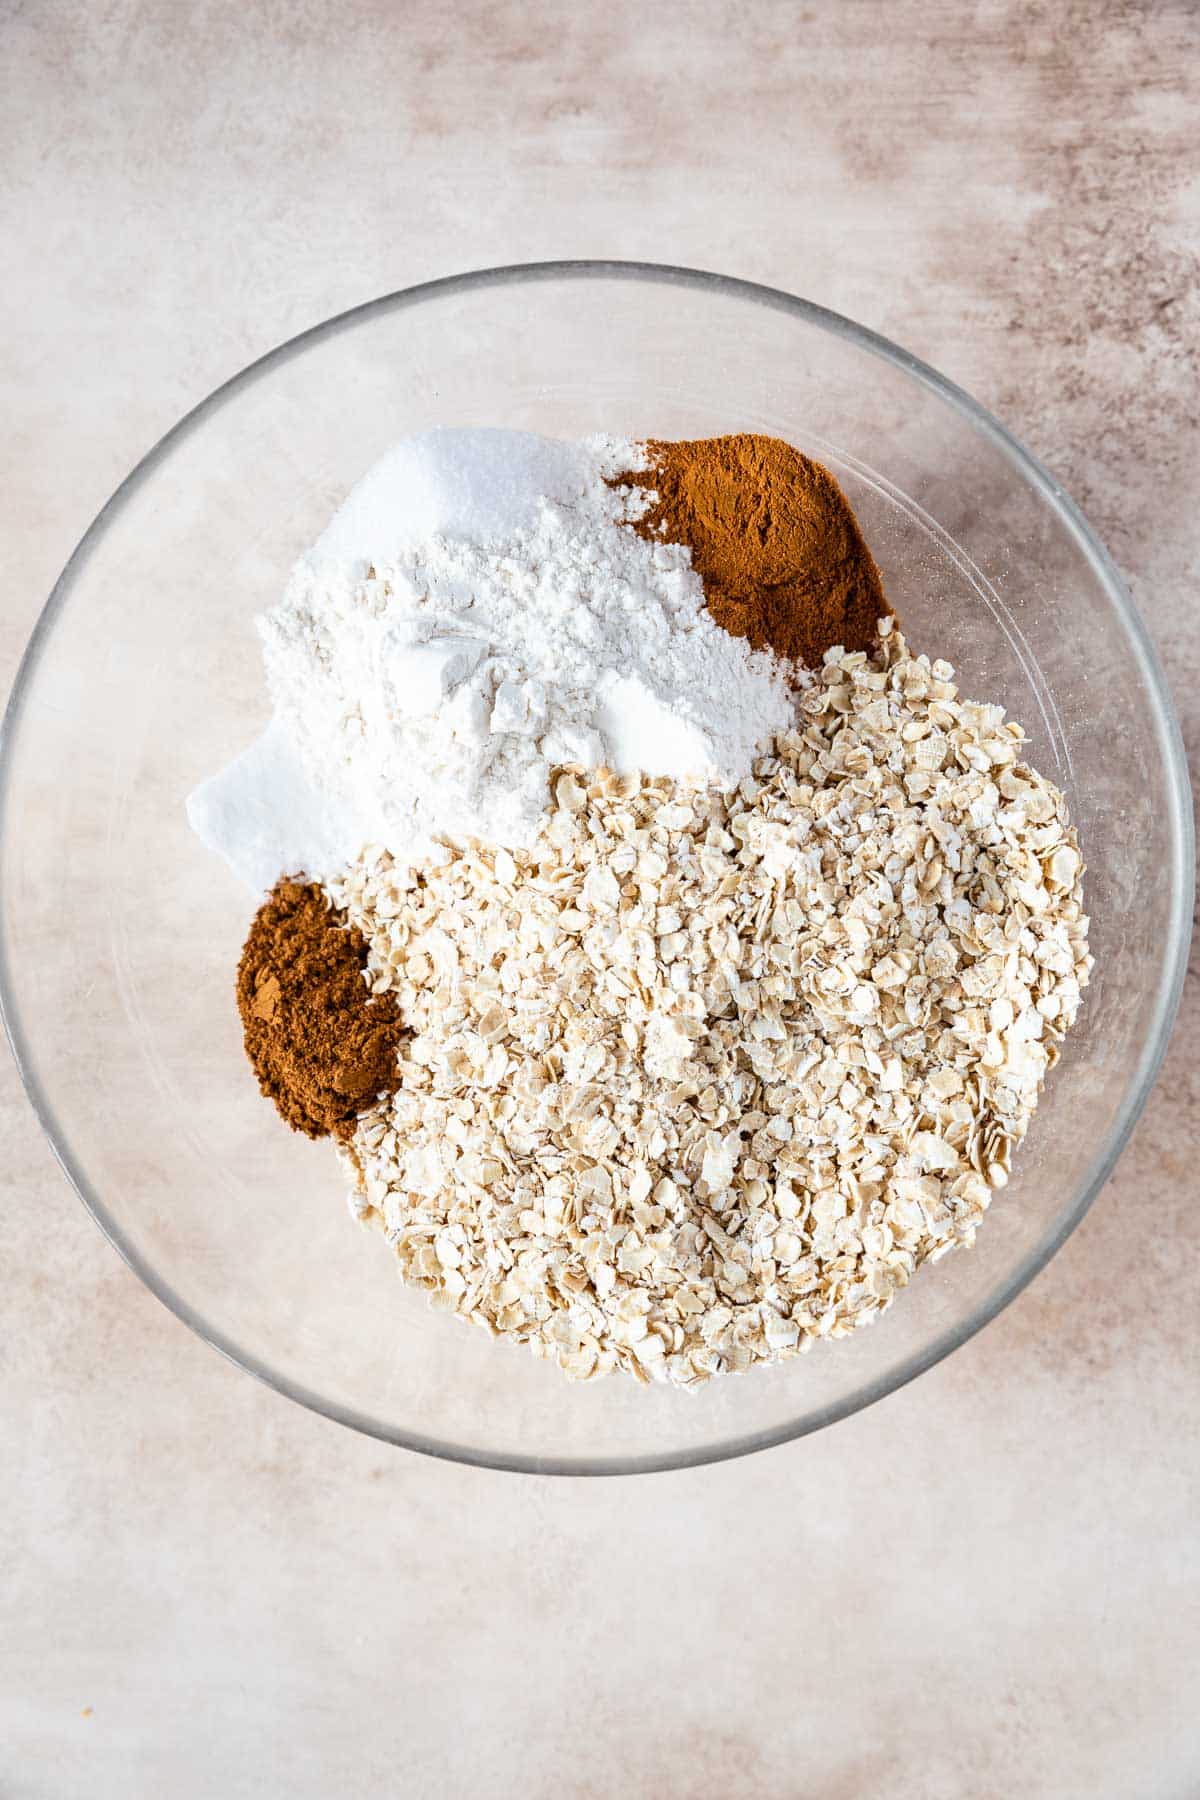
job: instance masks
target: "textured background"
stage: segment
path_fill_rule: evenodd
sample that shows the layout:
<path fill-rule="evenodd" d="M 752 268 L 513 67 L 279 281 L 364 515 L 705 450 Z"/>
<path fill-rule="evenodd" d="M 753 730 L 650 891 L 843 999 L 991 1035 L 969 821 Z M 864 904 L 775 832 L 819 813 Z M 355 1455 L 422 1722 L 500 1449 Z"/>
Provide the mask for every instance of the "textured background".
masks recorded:
<path fill-rule="evenodd" d="M 151 1299 L 108 1249 L 56 1170 L 6 1060 L 0 1071 L 0 1162 L 4 1175 L 0 1558 L 0 1794 L 7 1800 L 124 1796 L 525 1795 L 935 1800 L 998 1796 L 1200 1795 L 1195 1255 L 1200 983 L 1195 962 L 1166 1071 L 1114 1179 L 1050 1270 L 986 1333 L 912 1387 L 823 1435 L 745 1462 L 683 1475 L 593 1484 L 486 1475 L 398 1454 L 303 1413 L 221 1362 Z M 389 289 L 475 265 L 545 257 L 608 255 L 691 263 L 774 283 L 851 314 L 924 355 L 1004 417 L 1076 495 L 1123 567 L 1167 662 L 1193 757 L 1200 748 L 1197 468 L 1199 16 L 1191 4 L 734 3 L 272 3 L 0 3 L 0 395 L 0 681 L 7 681 L 46 592 L 77 538 L 121 476 L 175 418 L 253 356 L 325 315 Z"/>

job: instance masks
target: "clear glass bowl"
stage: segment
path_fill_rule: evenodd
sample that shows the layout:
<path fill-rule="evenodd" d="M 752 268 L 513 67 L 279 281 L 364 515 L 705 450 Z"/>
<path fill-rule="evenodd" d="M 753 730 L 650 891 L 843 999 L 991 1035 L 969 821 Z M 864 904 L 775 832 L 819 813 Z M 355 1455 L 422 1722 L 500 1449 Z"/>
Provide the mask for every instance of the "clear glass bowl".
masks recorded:
<path fill-rule="evenodd" d="M 565 263 L 488 271 L 428 284 L 357 309 L 292 340 L 226 384 L 175 428 L 125 481 L 83 539 L 42 614 L 12 694 L 2 745 L 2 983 L 6 1023 L 27 1089 L 66 1172 L 112 1242 L 154 1292 L 205 1339 L 283 1393 L 343 1423 L 412 1449 L 498 1467 L 579 1474 L 651 1470 L 734 1456 L 809 1432 L 877 1399 L 951 1352 L 1012 1299 L 1065 1240 L 1108 1175 L 1145 1099 L 1166 1043 L 1184 967 L 1193 878 L 1187 779 L 1175 720 L 1145 632 L 1109 559 L 1056 483 L 991 417 L 926 366 L 851 322 L 778 292 L 706 274 L 633 264 Z M 549 1366 L 432 1311 L 398 1282 L 386 1244 L 351 1222 L 332 1151 L 289 1134 L 259 1095 L 242 1053 L 232 978 L 253 902 L 187 829 L 184 795 L 257 732 L 267 711 L 253 622 L 357 476 L 399 435 L 437 423 L 681 437 L 750 430 L 781 434 L 834 469 L 852 500 L 911 641 L 954 662 L 970 695 L 1002 702 L 1030 731 L 1032 760 L 1066 789 L 1085 849 L 1097 973 L 1009 1187 L 998 1197 L 976 1247 L 926 1269 L 877 1326 L 782 1367 L 713 1383 L 696 1395 L 638 1387 L 622 1378 L 573 1387 Z"/>

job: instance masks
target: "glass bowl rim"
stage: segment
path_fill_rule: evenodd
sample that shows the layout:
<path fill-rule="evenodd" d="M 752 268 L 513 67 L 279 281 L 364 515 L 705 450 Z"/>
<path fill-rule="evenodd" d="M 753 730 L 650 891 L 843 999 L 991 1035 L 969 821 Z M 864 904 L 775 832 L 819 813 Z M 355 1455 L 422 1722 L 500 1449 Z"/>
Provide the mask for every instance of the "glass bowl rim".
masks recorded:
<path fill-rule="evenodd" d="M 73 1155 L 68 1135 L 34 1071 L 29 1035 L 20 1013 L 3 933 L 0 937 L 0 1014 L 25 1091 L 62 1171 L 108 1240 L 149 1291 L 212 1348 L 283 1396 L 367 1436 L 443 1460 L 511 1472 L 571 1476 L 652 1473 L 725 1461 L 794 1440 L 850 1416 L 897 1390 L 963 1345 L 1006 1307 L 1041 1271 L 1085 1215 L 1122 1153 L 1157 1076 L 1171 1034 L 1186 971 L 1194 887 L 1194 840 L 1190 783 L 1182 738 L 1159 658 L 1116 566 L 1077 507 L 1051 473 L 985 408 L 934 368 L 887 338 L 836 312 L 770 286 L 705 270 L 639 261 L 563 259 L 470 270 L 396 290 L 331 316 L 271 349 L 221 384 L 166 432 L 123 479 L 83 535 L 57 579 L 21 657 L 0 729 L 0 910 L 7 905 L 8 818 L 13 749 L 38 666 L 75 582 L 112 521 L 175 447 L 243 388 L 324 340 L 378 316 L 460 293 L 530 283 L 595 279 L 674 286 L 717 293 L 787 314 L 880 358 L 935 394 L 992 443 L 1065 525 L 1115 610 L 1150 695 L 1154 725 L 1167 778 L 1176 874 L 1151 1027 L 1117 1115 L 1079 1191 L 1002 1287 L 964 1321 L 948 1328 L 892 1371 L 801 1420 L 691 1450 L 610 1457 L 554 1457 L 485 1450 L 398 1428 L 325 1398 L 261 1362 L 201 1316 L 131 1244 Z"/>

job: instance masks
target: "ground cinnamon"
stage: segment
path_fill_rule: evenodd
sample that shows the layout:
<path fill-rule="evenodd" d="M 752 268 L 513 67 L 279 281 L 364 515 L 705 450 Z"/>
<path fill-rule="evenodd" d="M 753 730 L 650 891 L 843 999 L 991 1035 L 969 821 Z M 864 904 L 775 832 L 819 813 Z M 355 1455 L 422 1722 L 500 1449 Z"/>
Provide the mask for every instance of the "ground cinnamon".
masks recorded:
<path fill-rule="evenodd" d="M 622 475 L 619 482 L 655 492 L 658 497 L 634 527 L 643 537 L 686 544 L 703 582 L 707 607 L 726 631 L 815 668 L 832 646 L 864 651 L 876 643 L 879 618 L 890 614 L 879 573 L 844 494 L 830 472 L 780 439 L 758 434 L 736 434 L 701 440 L 647 442 L 651 468 Z"/>
<path fill-rule="evenodd" d="M 359 931 L 347 927 L 316 884 L 281 881 L 256 915 L 240 959 L 236 990 L 246 1049 L 262 1090 L 292 1127 L 314 1138 L 330 1134 L 348 1136 L 360 1111 L 395 1084 L 401 1022 L 393 995 L 372 996 L 363 978 L 368 946 Z"/>

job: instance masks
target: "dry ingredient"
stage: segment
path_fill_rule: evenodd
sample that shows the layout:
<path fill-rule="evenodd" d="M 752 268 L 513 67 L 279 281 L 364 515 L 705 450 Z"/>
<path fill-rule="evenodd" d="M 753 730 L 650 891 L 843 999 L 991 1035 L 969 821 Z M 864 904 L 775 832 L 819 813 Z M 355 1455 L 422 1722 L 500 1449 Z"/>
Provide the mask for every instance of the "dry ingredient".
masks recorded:
<path fill-rule="evenodd" d="M 332 910 L 327 894 L 318 885 L 282 880 L 255 917 L 238 966 L 237 993 L 246 1050 L 263 1090 L 291 1126 L 311 1137 L 349 1134 L 360 1112 L 395 1084 L 402 1027 L 396 1000 L 391 994 L 372 995 L 363 982 L 368 947 L 361 935 Z"/>
<path fill-rule="evenodd" d="M 371 991 L 394 998 L 410 1030 L 395 1093 L 362 1114 L 351 1140 L 356 1212 L 382 1226 L 406 1276 L 444 1306 L 588 1378 L 614 1368 L 683 1385 L 796 1353 L 875 1318 L 923 1262 L 969 1242 L 1026 1129 L 1091 967 L 1081 902 L 1082 863 L 1060 792 L 1019 760 L 1023 733 L 997 707 L 961 700 L 948 665 L 911 655 L 898 631 L 886 626 L 876 654 L 835 653 L 800 700 L 799 718 L 735 789 L 635 776 L 560 772 L 544 829 L 525 851 L 470 844 L 414 870 L 377 851 L 362 858 L 332 890 L 368 940 Z"/>
<path fill-rule="evenodd" d="M 314 780 L 330 768 L 348 770 L 363 841 L 382 841 L 424 855 L 436 837 L 482 837 L 510 845 L 530 840 L 546 808 L 551 768 L 568 762 L 737 781 L 758 750 L 792 715 L 792 701 L 778 664 L 724 632 L 708 615 L 701 586 L 681 546 L 649 545 L 619 523 L 629 499 L 606 485 L 599 470 L 632 450 L 601 444 L 591 487 L 570 506 L 542 501 L 533 524 L 481 545 L 464 538 L 426 541 L 355 580 L 301 566 L 281 604 L 261 621 L 267 677 L 273 700 Z"/>
<path fill-rule="evenodd" d="M 620 481 L 649 492 L 653 501 L 634 527 L 646 538 L 689 546 L 711 615 L 726 631 L 813 669 L 834 645 L 849 651 L 868 650 L 876 643 L 879 619 L 890 614 L 878 571 L 845 495 L 829 471 L 780 439 L 756 434 L 734 434 L 703 440 L 651 441 L 646 445 L 649 467 L 622 473 Z"/>
<path fill-rule="evenodd" d="M 621 523 L 646 497 L 613 478 L 645 457 L 630 441 L 598 438 L 567 446 L 516 433 L 434 433 L 444 503 L 430 514 L 457 522 L 454 535 L 388 536 L 386 496 L 414 471 L 411 446 L 401 446 L 361 483 L 315 550 L 297 566 L 282 602 L 259 621 L 275 720 L 260 742 L 190 798 L 192 824 L 261 892 L 287 866 L 323 880 L 373 841 L 418 858 L 439 838 L 479 836 L 510 845 L 530 841 L 546 807 L 551 768 L 568 762 L 736 782 L 771 736 L 790 721 L 793 703 L 785 670 L 714 622 L 687 546 L 647 541 Z M 370 562 L 348 554 L 352 542 L 374 547 Z M 501 533 L 499 491 L 515 520 Z M 553 496 L 525 493 L 533 480 L 546 480 Z M 413 506 L 412 494 L 394 494 L 398 511 Z"/>
<path fill-rule="evenodd" d="M 909 653 L 849 504 L 831 474 L 779 440 L 746 434 L 676 443 L 599 438 L 568 444 L 514 432 L 440 431 L 403 441 L 369 472 L 295 571 L 283 600 L 260 624 L 275 717 L 262 738 L 188 801 L 193 826 L 266 899 L 243 949 L 237 992 L 250 1062 L 285 1120 L 310 1136 L 333 1135 L 353 1183 L 352 1209 L 387 1235 L 403 1275 L 443 1306 L 587 1379 L 616 1368 L 682 1386 L 795 1354 L 877 1318 L 922 1263 L 970 1242 L 1032 1115 L 1090 972 L 1079 849 L 1060 792 L 1019 759 L 1024 735 L 998 708 L 961 699 L 948 664 Z"/>

